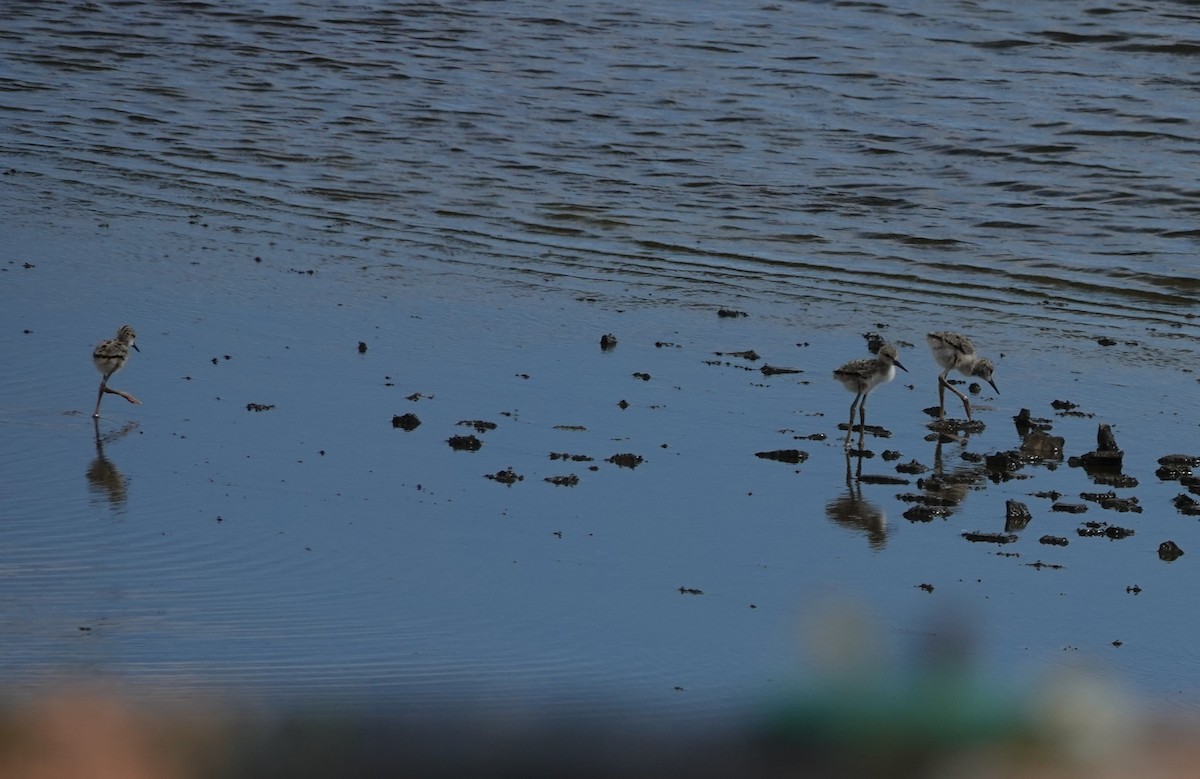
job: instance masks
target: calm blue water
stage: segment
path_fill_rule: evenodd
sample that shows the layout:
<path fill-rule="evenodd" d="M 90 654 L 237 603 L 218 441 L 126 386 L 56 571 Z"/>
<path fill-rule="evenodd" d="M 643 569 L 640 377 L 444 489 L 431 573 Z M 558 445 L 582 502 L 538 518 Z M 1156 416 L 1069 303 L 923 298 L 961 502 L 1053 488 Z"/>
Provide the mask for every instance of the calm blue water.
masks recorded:
<path fill-rule="evenodd" d="M 741 712 L 821 671 L 807 649 L 833 604 L 858 603 L 877 625 L 886 666 L 901 674 L 948 613 L 974 633 L 981 684 L 1033 684 L 1063 661 L 1084 661 L 1158 705 L 1193 705 L 1198 675 L 1195 628 L 1181 615 L 1196 592 L 1197 524 L 1170 504 L 1183 487 L 1154 478 L 1158 456 L 1196 449 L 1197 267 L 1197 20 L 1190 5 L 937 3 L 634 4 L 9 3 L 0 37 L 0 340 L 15 370 L 0 376 L 0 461 L 10 476 L 0 488 L 0 666 L 11 695 L 33 695 L 63 676 L 114 678 L 149 698 L 240 694 L 284 705 L 528 708 L 707 722 Z M 940 451 L 944 471 L 1019 442 L 1008 418 L 1024 407 L 1051 419 L 1073 455 L 1092 448 L 1098 423 L 1114 425 L 1144 513 L 1057 514 L 1038 492 L 1105 492 L 1079 469 L 1026 467 L 1023 479 L 996 485 L 976 474 L 952 516 L 927 524 L 904 520 L 906 486 L 848 484 L 837 428 L 851 400 L 828 376 L 834 366 L 866 354 L 861 334 L 876 329 L 901 344 L 909 372 L 871 398 L 870 418 L 893 432 L 870 446 L 933 466 L 939 453 L 924 429 L 937 375 L 922 334 L 944 328 L 965 330 L 998 365 L 999 396 L 980 399 L 986 432 Z M 99 427 L 88 418 L 97 382 L 87 351 L 130 321 L 143 350 L 114 383 L 145 401 L 137 408 L 109 395 Z M 1002 529 L 1006 499 L 1026 501 L 1036 518 L 1015 545 L 968 544 L 961 532 Z M 496 422 L 479 453 L 453 452 L 444 442 L 474 418 Z M 804 373 L 764 377 L 756 364 L 715 354 L 746 349 Z M 1086 519 L 1137 529 L 1122 542 L 1074 535 Z M 759 460 L 754 452 L 793 446 L 810 454 L 801 466 Z M 1169 537 L 1189 554 L 1167 565 L 1154 552 Z M 509 488 L 483 477 L 509 466 L 526 478 Z M 633 472 L 605 461 L 626 451 L 647 459 Z M 1073 400 L 1087 416 L 1054 416 L 1054 399 Z M 389 423 L 408 410 L 424 423 L 408 434 Z M 873 457 L 864 472 L 895 475 L 894 463 Z M 1071 537 L 1067 548 L 1037 544 L 1043 533 Z M 558 488 L 543 479 L 574 473 L 580 484 Z M 611 354 L 597 348 L 606 331 L 621 339 Z M 846 506 L 879 523 L 857 527 Z M 721 305 L 751 316 L 718 319 Z"/>

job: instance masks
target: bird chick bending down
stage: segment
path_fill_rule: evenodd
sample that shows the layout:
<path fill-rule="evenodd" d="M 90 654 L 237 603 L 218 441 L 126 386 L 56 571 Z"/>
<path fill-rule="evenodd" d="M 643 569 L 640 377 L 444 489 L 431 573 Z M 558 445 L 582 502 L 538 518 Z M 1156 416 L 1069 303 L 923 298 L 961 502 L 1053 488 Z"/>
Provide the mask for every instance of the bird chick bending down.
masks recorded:
<path fill-rule="evenodd" d="M 932 332 L 926 337 L 936 361 L 943 369 L 939 379 L 939 419 L 945 419 L 944 394 L 947 388 L 961 399 L 969 422 L 972 418 L 970 402 L 966 396 L 949 384 L 946 378 L 950 371 L 954 369 L 967 376 L 980 378 L 988 382 L 999 395 L 999 391 L 993 380 L 994 365 L 991 360 L 978 355 L 972 342 L 963 335 L 953 332 Z"/>
<path fill-rule="evenodd" d="M 850 440 L 854 425 L 854 414 L 857 406 L 860 417 L 860 426 L 859 448 L 862 448 L 865 435 L 865 408 L 868 394 L 876 387 L 891 381 L 895 375 L 895 367 L 908 371 L 899 361 L 897 348 L 889 343 L 879 348 L 875 359 L 864 359 L 848 362 L 834 371 L 833 376 L 849 391 L 856 393 L 855 398 L 850 407 L 850 416 L 845 443 L 845 449 L 850 450 Z"/>
<path fill-rule="evenodd" d="M 124 325 L 118 330 L 116 338 L 102 341 L 96 347 L 93 353 L 93 361 L 96 368 L 102 375 L 96 406 L 92 418 L 99 418 L 101 401 L 105 393 L 116 394 L 135 404 L 140 404 L 139 400 L 125 392 L 107 387 L 107 383 L 111 376 L 121 369 L 126 363 L 130 355 L 130 348 L 140 351 L 135 342 L 136 334 L 132 326 Z"/>

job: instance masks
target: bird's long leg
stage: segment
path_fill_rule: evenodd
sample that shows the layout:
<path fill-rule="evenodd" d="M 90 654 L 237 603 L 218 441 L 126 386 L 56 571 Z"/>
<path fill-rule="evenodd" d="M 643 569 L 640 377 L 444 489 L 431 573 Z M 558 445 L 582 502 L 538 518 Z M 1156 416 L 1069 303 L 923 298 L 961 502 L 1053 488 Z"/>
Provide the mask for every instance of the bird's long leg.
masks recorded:
<path fill-rule="evenodd" d="M 944 419 L 944 389 L 948 389 L 953 393 L 959 397 L 963 404 L 968 421 L 972 420 L 971 408 L 969 400 L 966 395 L 954 388 L 949 382 L 942 378 L 939 387 L 939 395 L 942 402 L 942 413 Z"/>
<path fill-rule="evenodd" d="M 94 420 L 100 418 L 100 407 L 101 401 L 107 389 L 107 381 L 109 376 L 105 375 L 100 382 L 96 406 L 93 415 Z"/>
<path fill-rule="evenodd" d="M 862 401 L 859 408 L 860 416 L 860 429 L 859 448 L 860 450 L 864 449 L 865 441 L 865 433 L 866 429 L 865 418 L 865 410 L 868 394 L 862 394 Z"/>
<path fill-rule="evenodd" d="M 944 404 L 944 399 L 945 387 L 948 386 L 946 380 L 946 376 L 949 371 L 949 368 L 939 376 L 938 384 L 939 394 L 939 420 L 944 420 L 945 415 Z"/>
<path fill-rule="evenodd" d="M 850 450 L 850 441 L 853 430 L 853 426 L 856 408 L 859 404 L 859 400 L 864 397 L 860 392 L 856 396 L 850 408 L 850 414 L 845 445 L 844 444 L 846 450 Z"/>

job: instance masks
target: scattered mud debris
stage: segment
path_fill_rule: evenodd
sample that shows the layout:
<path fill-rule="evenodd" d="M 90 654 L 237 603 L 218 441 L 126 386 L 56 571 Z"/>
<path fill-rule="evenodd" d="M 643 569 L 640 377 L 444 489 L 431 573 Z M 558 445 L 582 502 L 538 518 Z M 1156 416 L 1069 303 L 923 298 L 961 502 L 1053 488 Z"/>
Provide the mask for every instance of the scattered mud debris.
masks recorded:
<path fill-rule="evenodd" d="M 410 413 L 406 413 L 402 415 L 394 415 L 391 421 L 393 428 L 398 428 L 407 431 L 412 431 L 422 423 L 415 414 Z"/>
<path fill-rule="evenodd" d="M 1039 460 L 1059 460 L 1063 459 L 1064 438 L 1059 436 L 1051 436 L 1042 429 L 1034 428 L 1023 436 L 1020 453 L 1023 457 Z"/>
<path fill-rule="evenodd" d="M 695 588 L 691 588 L 682 586 L 677 589 L 680 594 L 693 595 L 700 595 L 704 594 L 702 590 Z"/>
<path fill-rule="evenodd" d="M 1064 568 L 1064 566 L 1060 564 L 1056 564 L 1046 563 L 1039 560 L 1033 563 L 1027 563 L 1026 566 L 1034 568 L 1038 570 L 1047 569 L 1056 570 L 1060 570 Z"/>
<path fill-rule="evenodd" d="M 1096 342 L 1101 346 L 1113 346 L 1118 344 L 1118 341 L 1115 340 L 1106 336 L 1095 337 Z"/>
<path fill-rule="evenodd" d="M 435 395 L 426 395 L 419 392 L 415 392 L 404 399 L 415 402 L 424 399 L 434 399 Z"/>
<path fill-rule="evenodd" d="M 1032 518 L 1031 513 L 1026 505 L 1019 501 L 1010 499 L 1006 501 L 1005 533 L 1011 533 L 1026 529 Z"/>
<path fill-rule="evenodd" d="M 555 425 L 554 429 L 560 430 L 575 431 L 585 431 L 587 430 L 586 426 L 580 425 Z"/>
<path fill-rule="evenodd" d="M 550 452 L 549 459 L 554 460 L 564 460 L 576 462 L 591 462 L 595 459 L 590 456 L 565 453 Z"/>
<path fill-rule="evenodd" d="M 1077 529 L 1077 534 L 1082 537 L 1107 537 L 1114 540 L 1118 540 L 1126 538 L 1135 534 L 1134 530 L 1117 526 L 1111 525 L 1101 522 L 1087 522 L 1084 526 Z"/>
<path fill-rule="evenodd" d="M 722 308 L 717 311 L 718 317 L 725 318 L 739 318 L 748 317 L 747 313 L 739 310 Z"/>
<path fill-rule="evenodd" d="M 652 378 L 649 373 L 641 372 L 635 372 L 631 375 L 635 378 L 644 381 L 648 381 Z"/>
<path fill-rule="evenodd" d="M 1039 543 L 1044 545 L 1067 546 L 1069 543 L 1068 539 L 1064 537 L 1049 535 L 1044 535 L 1039 538 Z"/>
<path fill-rule="evenodd" d="M 519 481 L 523 481 L 524 477 L 513 470 L 511 466 L 494 474 L 485 474 L 485 478 L 510 486 Z"/>
<path fill-rule="evenodd" d="M 1169 562 L 1174 561 L 1184 554 L 1183 550 L 1173 541 L 1168 540 L 1160 544 L 1158 548 L 1158 555 L 1161 560 Z"/>
<path fill-rule="evenodd" d="M 822 441 L 827 440 L 828 437 L 826 433 L 819 432 L 806 435 L 794 435 L 792 439 L 797 440 Z"/>
<path fill-rule="evenodd" d="M 269 411 L 275 408 L 275 404 L 247 403 L 246 407 L 248 411 L 257 412 Z"/>
<path fill-rule="evenodd" d="M 1157 478 L 1163 481 L 1178 481 L 1181 479 L 1192 475 L 1192 466 L 1176 464 L 1170 465 L 1162 465 L 1157 469 L 1155 474 Z"/>
<path fill-rule="evenodd" d="M 644 462 L 644 458 L 642 456 L 630 453 L 624 453 L 611 456 L 606 461 L 619 467 L 633 469 Z"/>
<path fill-rule="evenodd" d="M 573 474 L 559 476 L 547 477 L 543 480 L 557 486 L 575 487 L 579 482 L 579 477 Z"/>
<path fill-rule="evenodd" d="M 1067 503 L 1055 502 L 1051 507 L 1051 511 L 1078 514 L 1085 513 L 1088 509 L 1087 505 L 1080 503 Z"/>
<path fill-rule="evenodd" d="M 1086 501 L 1098 503 L 1103 508 L 1123 512 L 1141 513 L 1143 509 L 1138 503 L 1137 497 L 1119 498 L 1114 491 L 1104 493 L 1081 493 L 1080 498 Z"/>
<path fill-rule="evenodd" d="M 775 366 L 765 364 L 760 368 L 761 373 L 765 376 L 793 374 L 798 374 L 804 372 L 800 369 Z"/>
<path fill-rule="evenodd" d="M 928 593 L 932 593 L 935 589 L 932 584 L 924 583 L 916 585 L 916 587 Z"/>
<path fill-rule="evenodd" d="M 1136 595 L 1142 593 L 1142 588 L 1135 584 L 1125 588 L 1127 593 Z"/>
<path fill-rule="evenodd" d="M 756 452 L 756 457 L 764 459 L 794 464 L 798 464 L 803 462 L 809 457 L 806 452 L 796 449 L 782 449 L 780 450 Z"/>
<path fill-rule="evenodd" d="M 1184 466 L 1193 467 L 1200 466 L 1200 456 L 1196 456 L 1180 454 L 1171 454 L 1159 458 L 1158 463 L 1165 466 Z"/>
<path fill-rule="evenodd" d="M 971 434 L 982 433 L 986 427 L 985 423 L 980 420 L 965 420 L 946 418 L 944 419 L 936 419 L 932 422 L 928 423 L 927 428 L 937 433 L 950 436 L 956 441 L 957 434 Z M 938 407 L 925 408 L 926 413 L 933 417 L 938 417 L 940 412 Z"/>
<path fill-rule="evenodd" d="M 890 438 L 892 434 L 889 430 L 880 426 L 872 425 L 866 425 L 865 428 L 860 425 L 854 425 L 851 432 L 862 432 L 862 431 L 873 436 L 881 438 Z M 838 423 L 838 430 L 847 430 L 849 423 Z"/>
<path fill-rule="evenodd" d="M 900 459 L 903 455 L 902 453 L 894 450 L 886 450 L 881 453 L 881 458 L 885 461 L 891 462 Z"/>
<path fill-rule="evenodd" d="M 366 353 L 368 347 L 365 342 L 359 341 L 358 344 L 357 349 L 360 354 Z"/>
<path fill-rule="evenodd" d="M 497 424 L 492 422 L 481 420 L 463 420 L 456 423 L 459 426 L 474 428 L 478 433 L 483 433 L 497 428 Z"/>
<path fill-rule="evenodd" d="M 599 340 L 601 351 L 608 351 L 616 347 L 618 339 L 612 334 L 603 334 Z"/>
<path fill-rule="evenodd" d="M 1014 416 L 1014 422 L 1018 435 L 1024 437 L 1034 430 L 1047 431 L 1052 428 L 1052 424 L 1051 420 L 1040 418 L 1032 418 L 1029 408 L 1022 408 L 1018 415 Z"/>
<path fill-rule="evenodd" d="M 895 468 L 897 472 L 913 475 L 919 475 L 928 471 L 930 467 L 923 465 L 914 459 L 907 463 L 896 464 Z M 888 452 L 884 452 L 883 458 L 888 460 Z"/>
<path fill-rule="evenodd" d="M 656 341 L 654 345 L 657 348 L 681 348 L 679 345 L 672 342 Z"/>
<path fill-rule="evenodd" d="M 749 350 L 726 352 L 715 352 L 716 356 L 734 357 L 752 361 L 756 361 L 760 359 L 760 355 L 754 350 L 749 348 Z"/>
<path fill-rule="evenodd" d="M 482 446 L 482 442 L 474 435 L 468 435 L 464 436 L 453 436 L 448 439 L 449 446 L 454 449 L 460 451 L 478 451 Z"/>
<path fill-rule="evenodd" d="M 909 508 L 901 515 L 911 522 L 929 522 L 935 519 L 940 518 L 944 519 L 952 513 L 950 508 L 944 506 L 924 505 L 917 505 Z"/>
<path fill-rule="evenodd" d="M 1002 544 L 1007 544 L 1016 541 L 1018 537 L 1012 534 L 983 532 L 965 532 L 961 535 L 967 540 L 973 542 L 978 542 Z"/>
<path fill-rule="evenodd" d="M 1139 482 L 1135 477 L 1120 473 L 1116 473 L 1100 470 L 1098 471 L 1094 469 L 1088 472 L 1095 484 L 1117 488 L 1131 489 L 1138 486 Z"/>
<path fill-rule="evenodd" d="M 1099 425 L 1097 436 L 1097 449 L 1078 457 L 1073 457 L 1067 462 L 1073 467 L 1081 465 L 1090 472 L 1095 471 L 1119 471 L 1122 465 L 1123 457 L 1123 451 L 1118 447 L 1110 426 L 1103 423 Z"/>
<path fill-rule="evenodd" d="M 1031 496 L 1037 498 L 1049 499 L 1053 501 L 1057 501 L 1061 497 L 1061 493 L 1052 490 L 1050 491 L 1042 491 L 1034 493 L 1031 493 Z"/>
<path fill-rule="evenodd" d="M 627 409 L 630 405 L 626 400 L 622 399 L 616 405 L 623 410 Z"/>
<path fill-rule="evenodd" d="M 1181 493 L 1171 501 L 1180 513 L 1191 516 L 1200 515 L 1200 504 L 1194 499 L 1187 494 Z"/>
<path fill-rule="evenodd" d="M 999 473 L 1009 473 L 1014 472 L 1022 468 L 1024 464 L 1023 460 L 1017 452 L 1011 451 L 1003 451 L 996 453 L 985 455 L 984 462 L 987 469 L 992 472 Z"/>

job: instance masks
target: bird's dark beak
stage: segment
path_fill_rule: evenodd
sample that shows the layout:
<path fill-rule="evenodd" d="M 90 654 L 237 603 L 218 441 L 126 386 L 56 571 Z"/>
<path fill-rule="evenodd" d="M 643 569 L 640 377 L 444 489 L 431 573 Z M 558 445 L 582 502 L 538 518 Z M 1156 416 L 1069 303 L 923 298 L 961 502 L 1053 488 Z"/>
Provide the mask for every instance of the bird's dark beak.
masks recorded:
<path fill-rule="evenodd" d="M 988 379 L 988 382 L 996 393 L 1000 394 L 998 389 L 995 384 L 991 379 Z"/>
<path fill-rule="evenodd" d="M 131 344 L 132 348 L 140 353 L 140 350 L 136 343 L 132 343 L 134 344 Z"/>
<path fill-rule="evenodd" d="M 908 373 L 908 369 L 903 366 L 898 360 L 893 360 L 893 364 Z"/>

